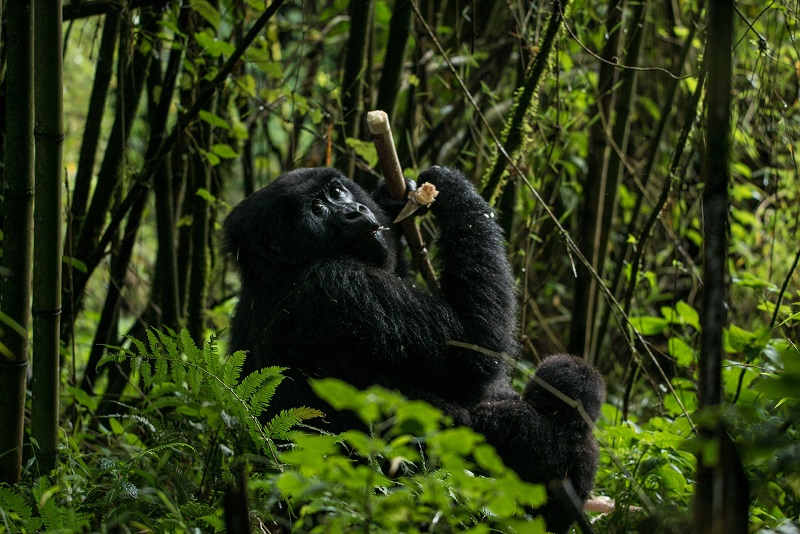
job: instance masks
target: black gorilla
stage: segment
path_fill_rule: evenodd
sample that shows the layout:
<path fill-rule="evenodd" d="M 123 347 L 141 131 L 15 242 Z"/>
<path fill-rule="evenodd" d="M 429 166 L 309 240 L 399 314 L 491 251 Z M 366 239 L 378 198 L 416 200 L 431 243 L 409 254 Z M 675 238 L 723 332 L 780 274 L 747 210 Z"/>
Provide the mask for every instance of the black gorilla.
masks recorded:
<path fill-rule="evenodd" d="M 521 398 L 510 386 L 509 367 L 503 359 L 448 344 L 451 339 L 509 355 L 517 353 L 514 282 L 499 227 L 489 206 L 460 172 L 435 166 L 419 176 L 420 182 L 431 182 L 441 192 L 431 207 L 440 231 L 437 258 L 441 265 L 441 295 L 420 291 L 402 278 L 401 237 L 382 208 L 362 189 L 332 168 L 301 169 L 286 174 L 238 204 L 224 222 L 225 247 L 239 267 L 242 288 L 231 328 L 231 350 L 249 350 L 248 371 L 273 364 L 288 367 L 291 380 L 284 381 L 273 400 L 274 409 L 312 405 L 326 412 L 333 431 L 352 428 L 357 422 L 323 404 L 310 390 L 307 377 L 336 377 L 362 388 L 376 383 L 400 391 L 407 396 L 428 401 L 450 415 L 456 424 L 467 425 L 484 434 L 510 467 L 527 481 L 541 483 L 568 477 L 582 500 L 592 488 L 599 452 L 589 427 L 577 411 L 542 387 L 538 380 L 531 381 Z M 562 355 L 548 358 L 539 367 L 536 376 L 582 405 L 593 420 L 598 416 L 605 388 L 598 371 L 574 357 Z M 549 530 L 565 532 L 573 520 L 552 500 L 543 511 Z M 383 191 L 381 204 L 395 209 Z"/>

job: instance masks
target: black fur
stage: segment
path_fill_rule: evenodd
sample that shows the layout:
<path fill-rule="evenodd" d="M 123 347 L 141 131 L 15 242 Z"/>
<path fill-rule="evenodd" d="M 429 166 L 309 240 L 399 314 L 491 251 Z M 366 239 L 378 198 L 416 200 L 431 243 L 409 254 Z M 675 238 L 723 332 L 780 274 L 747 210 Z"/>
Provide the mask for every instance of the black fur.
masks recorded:
<path fill-rule="evenodd" d="M 374 232 L 378 226 L 391 227 L 389 217 L 367 193 L 333 169 L 302 169 L 286 174 L 234 207 L 224 224 L 225 248 L 238 264 L 242 287 L 231 329 L 231 350 L 249 350 L 248 371 L 274 364 L 289 367 L 291 380 L 284 381 L 272 403 L 275 409 L 306 405 L 322 408 L 329 416 L 330 429 L 337 432 L 358 423 L 324 404 L 309 389 L 307 377 L 336 377 L 362 388 L 376 383 L 436 405 L 460 424 L 479 430 L 524 480 L 540 483 L 569 477 L 581 499 L 587 499 L 596 472 L 598 451 L 589 427 L 575 410 L 532 381 L 521 398 L 511 387 L 508 364 L 502 359 L 448 344 L 448 339 L 477 345 L 496 353 L 517 354 L 514 282 L 499 227 L 489 206 L 460 172 L 435 166 L 420 175 L 420 182 L 432 182 L 441 193 L 431 207 L 441 234 L 437 244 L 442 291 L 439 297 L 413 287 L 402 278 L 401 241 L 397 230 Z M 605 389 L 598 372 L 576 357 L 561 355 L 544 360 L 536 375 L 582 405 L 594 420 L 598 416 Z M 550 530 L 564 533 L 572 521 L 555 503 L 550 503 L 543 511 Z"/>

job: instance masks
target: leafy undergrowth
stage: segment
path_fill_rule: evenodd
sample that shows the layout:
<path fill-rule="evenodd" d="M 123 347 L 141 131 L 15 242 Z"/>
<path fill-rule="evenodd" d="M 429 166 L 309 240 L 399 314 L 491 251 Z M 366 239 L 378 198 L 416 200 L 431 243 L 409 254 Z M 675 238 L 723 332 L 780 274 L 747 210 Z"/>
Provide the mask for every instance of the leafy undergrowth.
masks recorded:
<path fill-rule="evenodd" d="M 30 477 L 14 488 L 0 486 L 0 532 L 109 532 L 224 532 L 223 498 L 240 468 L 247 472 L 252 523 L 264 532 L 427 531 L 487 531 L 545 532 L 542 520 L 533 520 L 527 512 L 544 503 L 544 488 L 524 483 L 504 465 L 483 437 L 465 428 L 447 428 L 441 411 L 377 387 L 362 392 L 333 379 L 314 382 L 316 392 L 338 408 L 355 411 L 372 431 L 330 435 L 306 426 L 322 413 L 307 409 L 285 411 L 262 424 L 260 418 L 283 377 L 281 368 L 264 369 L 239 381 L 244 354 L 221 355 L 213 338 L 198 348 L 184 330 L 178 337 L 150 331 L 147 344 L 132 340 L 132 350 L 120 349 L 104 361 L 130 361 L 145 393 L 136 402 L 120 403 L 118 413 L 96 421 L 97 400 L 75 389 L 69 392 L 77 398 L 76 413 L 65 426 L 60 467 L 52 477 Z M 30 474 L 36 469 L 34 460 L 28 466 Z"/>
<path fill-rule="evenodd" d="M 213 338 L 198 348 L 184 331 L 178 337 L 150 331 L 146 344 L 132 340 L 131 349 L 119 349 L 106 361 L 130 362 L 142 388 L 135 401 L 119 404 L 115 415 L 98 417 L 98 400 L 75 389 L 69 392 L 76 402 L 64 420 L 59 469 L 51 476 L 34 477 L 36 459 L 29 461 L 26 479 L 16 487 L 0 486 L 0 532 L 224 532 L 223 498 L 238 472 L 246 472 L 252 523 L 256 532 L 491 532 L 545 532 L 544 526 L 532 511 L 545 500 L 543 488 L 523 482 L 505 466 L 481 436 L 465 428 L 448 427 L 442 413 L 428 405 L 376 387 L 362 392 L 331 378 L 313 383 L 316 392 L 339 409 L 354 411 L 371 431 L 330 435 L 312 428 L 319 413 L 305 408 L 284 412 L 261 423 L 270 399 L 284 377 L 280 368 L 269 368 L 239 380 L 244 354 L 221 355 Z M 615 511 L 593 517 L 597 532 L 684 532 L 692 498 L 696 448 L 691 418 L 669 402 L 662 414 L 639 421 L 631 414 L 624 423 L 612 397 L 604 409 L 597 433 L 603 454 L 596 492 L 616 499 Z M 752 367 L 727 367 L 726 384 L 735 389 L 744 370 L 736 411 L 723 415 L 740 448 L 751 482 L 754 501 L 751 512 L 753 530 L 792 532 L 791 519 L 797 519 L 800 488 L 796 394 L 800 380 L 797 354 L 790 345 L 764 340 Z M 693 402 L 691 387 L 681 390 L 684 406 Z"/>

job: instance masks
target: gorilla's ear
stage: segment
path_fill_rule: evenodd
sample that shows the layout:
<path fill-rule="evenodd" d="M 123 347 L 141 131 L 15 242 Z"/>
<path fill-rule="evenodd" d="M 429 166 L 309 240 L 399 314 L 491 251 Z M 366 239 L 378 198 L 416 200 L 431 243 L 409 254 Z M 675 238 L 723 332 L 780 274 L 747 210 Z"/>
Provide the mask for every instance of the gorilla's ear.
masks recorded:
<path fill-rule="evenodd" d="M 221 249 L 224 254 L 229 254 L 238 262 L 238 254 L 243 244 L 242 236 L 247 234 L 242 218 L 240 209 L 234 208 L 225 219 L 223 223 L 223 227 Z"/>
<path fill-rule="evenodd" d="M 223 225 L 221 251 L 231 257 L 240 268 L 249 265 L 264 265 L 264 261 L 274 264 L 281 248 L 273 241 L 268 230 L 268 225 L 262 220 L 264 212 L 269 211 L 260 209 L 248 198 L 235 207 L 224 220 Z"/>

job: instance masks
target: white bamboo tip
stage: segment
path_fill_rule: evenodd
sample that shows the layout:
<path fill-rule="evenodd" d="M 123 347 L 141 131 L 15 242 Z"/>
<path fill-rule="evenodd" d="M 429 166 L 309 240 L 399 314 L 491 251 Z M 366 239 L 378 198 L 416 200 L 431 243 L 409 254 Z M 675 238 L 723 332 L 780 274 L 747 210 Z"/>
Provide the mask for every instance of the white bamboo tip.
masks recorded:
<path fill-rule="evenodd" d="M 367 124 L 371 134 L 376 135 L 384 134 L 390 131 L 389 119 L 387 113 L 381 110 L 374 110 L 368 112 L 366 116 Z"/>

